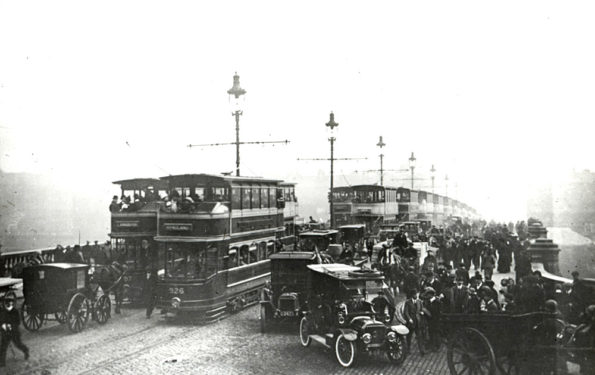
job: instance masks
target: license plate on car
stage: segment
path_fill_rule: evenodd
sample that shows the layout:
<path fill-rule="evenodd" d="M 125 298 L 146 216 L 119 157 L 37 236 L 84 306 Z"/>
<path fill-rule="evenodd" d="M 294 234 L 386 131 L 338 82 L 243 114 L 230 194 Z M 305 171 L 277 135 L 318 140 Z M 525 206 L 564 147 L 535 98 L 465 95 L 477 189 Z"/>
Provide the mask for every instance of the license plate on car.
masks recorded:
<path fill-rule="evenodd" d="M 291 317 L 295 316 L 293 311 L 281 311 L 280 314 L 280 316 Z"/>

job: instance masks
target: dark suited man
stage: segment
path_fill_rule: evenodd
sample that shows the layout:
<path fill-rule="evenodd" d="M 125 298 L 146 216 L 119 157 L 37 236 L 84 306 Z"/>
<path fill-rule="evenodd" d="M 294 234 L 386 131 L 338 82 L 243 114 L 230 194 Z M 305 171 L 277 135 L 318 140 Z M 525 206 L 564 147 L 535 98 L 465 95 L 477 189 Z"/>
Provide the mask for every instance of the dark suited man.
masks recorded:
<path fill-rule="evenodd" d="M 15 302 L 14 298 L 9 296 L 5 300 L 5 308 L 0 310 L 0 329 L 1 333 L 0 356 L 0 367 L 4 367 L 5 365 L 6 354 L 9 343 L 12 341 L 18 349 L 20 349 L 24 354 L 25 360 L 29 359 L 29 350 L 27 346 L 22 343 L 19 329 L 20 321 L 20 316 L 18 311 L 15 307 Z"/>
<path fill-rule="evenodd" d="M 463 278 L 460 276 L 456 278 L 456 285 L 454 286 L 448 291 L 449 309 L 451 313 L 461 313 L 465 312 L 465 308 L 467 303 L 468 295 L 468 290 L 466 285 L 465 287 Z"/>
<path fill-rule="evenodd" d="M 413 335 L 415 332 L 416 340 L 419 340 L 419 323 L 420 315 L 422 312 L 423 304 L 420 298 L 417 290 L 413 290 L 411 297 L 406 300 L 404 306 L 403 316 L 406 321 L 406 325 L 409 330 L 407 337 L 407 346 L 409 351 Z"/>
<path fill-rule="evenodd" d="M 157 273 L 158 265 L 157 267 L 158 257 L 156 251 L 151 249 L 147 240 L 142 240 L 141 244 L 142 254 L 146 276 L 143 290 L 144 300 L 146 308 L 146 318 L 149 319 L 153 311 L 155 304 L 155 298 L 157 279 Z"/>

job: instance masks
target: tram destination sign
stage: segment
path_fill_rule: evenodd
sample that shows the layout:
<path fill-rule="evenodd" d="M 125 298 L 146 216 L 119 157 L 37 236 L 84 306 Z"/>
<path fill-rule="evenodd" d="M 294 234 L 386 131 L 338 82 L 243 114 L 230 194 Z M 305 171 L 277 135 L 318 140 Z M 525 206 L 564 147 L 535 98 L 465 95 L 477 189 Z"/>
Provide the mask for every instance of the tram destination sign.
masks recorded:
<path fill-rule="evenodd" d="M 119 228 L 138 228 L 139 226 L 139 221 L 116 221 L 116 226 Z"/>
<path fill-rule="evenodd" d="M 182 232 L 191 232 L 193 228 L 193 224 L 191 223 L 164 223 L 163 225 L 165 230 L 169 231 Z"/>

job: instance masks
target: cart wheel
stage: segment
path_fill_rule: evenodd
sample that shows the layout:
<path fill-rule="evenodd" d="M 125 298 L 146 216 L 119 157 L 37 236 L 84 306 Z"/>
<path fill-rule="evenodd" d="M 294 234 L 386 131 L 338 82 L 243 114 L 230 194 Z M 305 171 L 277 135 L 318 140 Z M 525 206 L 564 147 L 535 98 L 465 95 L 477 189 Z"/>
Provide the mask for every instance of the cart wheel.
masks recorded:
<path fill-rule="evenodd" d="M 461 374 L 467 372 L 474 374 L 494 375 L 496 372 L 496 363 L 494 351 L 488 340 L 479 330 L 472 328 L 464 328 L 457 331 L 452 339 L 448 341 L 447 354 L 447 360 L 449 369 L 451 374 Z"/>
<path fill-rule="evenodd" d="M 402 364 L 406 357 L 406 352 L 405 339 L 402 335 L 398 335 L 395 342 L 389 343 L 388 346 L 387 355 L 390 361 L 395 364 Z"/>
<path fill-rule="evenodd" d="M 44 314 L 40 313 L 32 312 L 30 307 L 27 303 L 27 301 L 24 301 L 22 306 L 21 313 L 21 317 L 24 325 L 27 330 L 32 331 L 37 331 L 42 325 L 44 321 Z"/>
<path fill-rule="evenodd" d="M 81 331 L 85 328 L 89 318 L 89 300 L 81 293 L 76 293 L 71 299 L 69 304 L 67 313 L 68 317 L 68 326 L 71 331 L 76 333 Z"/>
<path fill-rule="evenodd" d="M 352 341 L 348 341 L 343 334 L 339 334 L 335 342 L 335 353 L 337 361 L 344 367 L 351 367 L 355 363 L 357 354 L 356 344 Z"/>
<path fill-rule="evenodd" d="M 67 322 L 68 318 L 67 313 L 64 311 L 59 311 L 61 312 L 57 312 L 54 314 L 56 321 L 57 321 L 61 324 L 63 324 Z"/>
<path fill-rule="evenodd" d="M 311 344 L 311 339 L 309 335 L 309 324 L 308 320 L 306 316 L 305 316 L 301 318 L 299 329 L 300 341 L 302 346 L 307 347 Z"/>
<path fill-rule="evenodd" d="M 94 303 L 94 319 L 100 324 L 105 324 L 111 316 L 111 302 L 108 296 L 103 295 Z"/>
<path fill-rule="evenodd" d="M 267 321 L 266 323 L 267 317 L 266 308 L 265 304 L 260 304 L 260 330 L 263 335 L 266 331 L 266 327 Z"/>

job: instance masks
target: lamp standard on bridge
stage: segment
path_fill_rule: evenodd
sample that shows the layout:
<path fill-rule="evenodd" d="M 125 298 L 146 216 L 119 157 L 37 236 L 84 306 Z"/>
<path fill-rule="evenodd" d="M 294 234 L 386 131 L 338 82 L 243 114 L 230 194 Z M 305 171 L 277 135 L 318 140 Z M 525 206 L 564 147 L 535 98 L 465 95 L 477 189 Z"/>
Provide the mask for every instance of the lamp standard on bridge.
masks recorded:
<path fill-rule="evenodd" d="M 434 184 L 435 176 L 436 168 L 435 170 L 433 163 L 430 170 L 431 174 L 432 192 L 433 195 L 434 193 Z"/>
<path fill-rule="evenodd" d="M 246 90 L 245 90 L 240 87 L 239 76 L 236 71 L 233 77 L 233 87 L 226 92 L 231 96 L 234 96 L 235 100 L 235 105 L 232 112 L 232 116 L 235 116 L 236 128 L 236 176 L 240 176 L 240 152 L 239 129 L 239 119 L 243 112 L 239 106 L 239 100 L 240 96 L 246 94 Z"/>
<path fill-rule="evenodd" d="M 330 133 L 330 137 L 328 139 L 330 143 L 330 191 L 329 195 L 330 211 L 330 224 L 331 228 L 334 228 L 334 201 L 333 197 L 334 177 L 334 143 L 336 139 L 334 135 L 334 128 L 340 125 L 334 121 L 334 114 L 331 110 L 329 122 L 325 124 L 329 129 Z"/>
<path fill-rule="evenodd" d="M 380 185 L 383 186 L 383 157 L 384 155 L 382 153 L 379 155 L 380 159 Z M 379 143 L 378 141 L 377 145 L 382 151 L 382 146 L 383 148 L 386 144 L 383 141 L 383 139 L 381 135 L 379 138 Z"/>
<path fill-rule="evenodd" d="M 409 165 L 411 172 L 411 190 L 415 189 L 414 188 L 414 171 L 416 164 L 416 159 L 414 155 L 414 152 L 412 152 L 410 158 L 408 159 L 409 161 Z"/>

